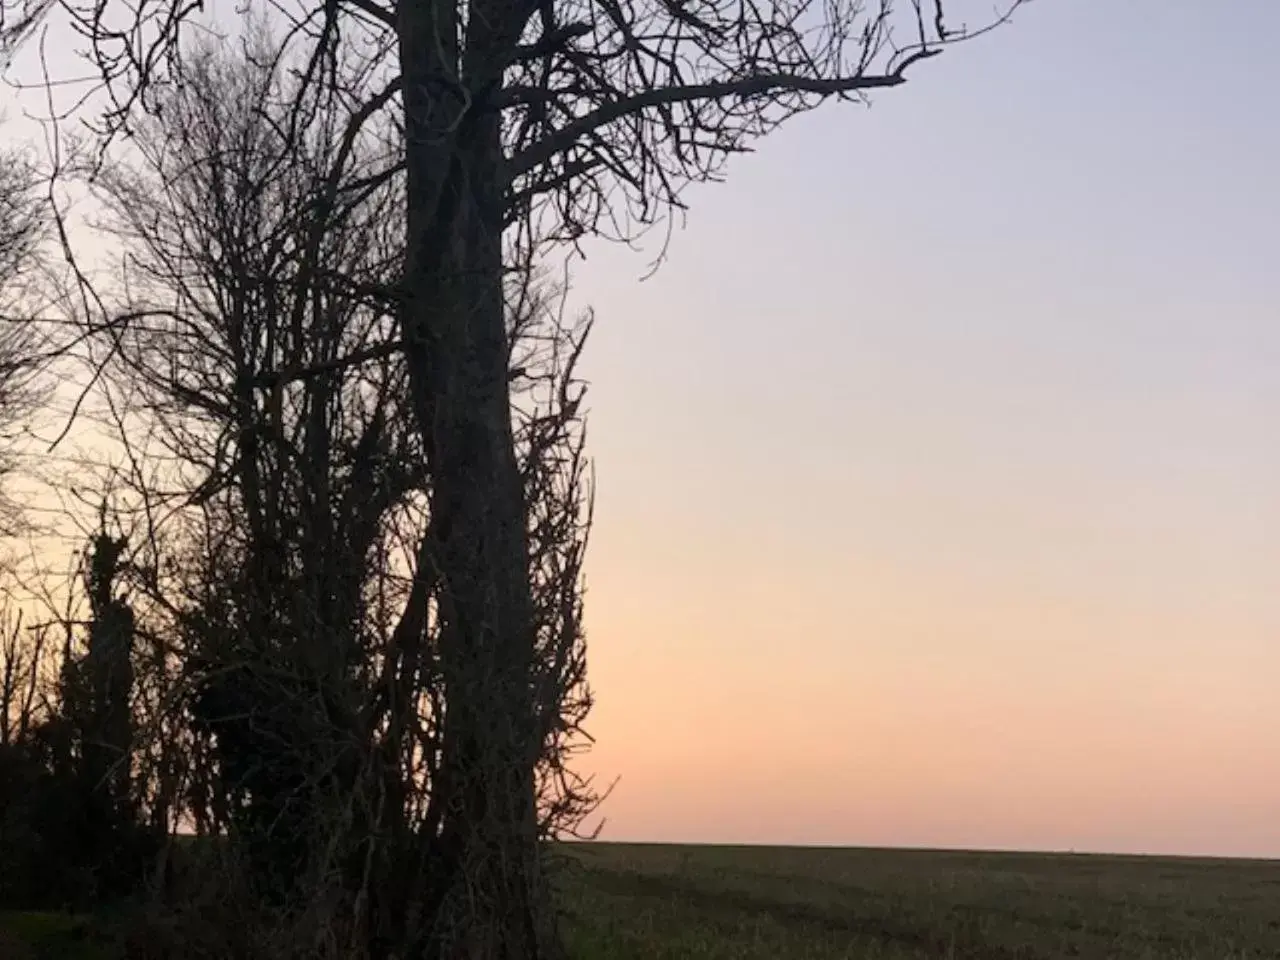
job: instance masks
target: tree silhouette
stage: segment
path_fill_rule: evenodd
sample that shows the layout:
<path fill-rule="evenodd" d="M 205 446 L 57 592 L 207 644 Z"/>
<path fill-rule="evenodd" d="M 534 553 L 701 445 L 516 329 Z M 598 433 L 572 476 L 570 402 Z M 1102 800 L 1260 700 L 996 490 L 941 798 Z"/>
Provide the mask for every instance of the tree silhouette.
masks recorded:
<path fill-rule="evenodd" d="M 954 26 L 943 1 L 792 0 L 761 6 L 747 0 L 397 0 L 265 3 L 281 39 L 266 61 L 285 65 L 293 79 L 287 115 L 274 122 L 286 141 L 302 139 L 318 104 L 336 104 L 344 111 L 335 152 L 324 157 L 324 183 L 308 203 L 318 223 L 390 183 L 401 189 L 402 260 L 393 278 L 370 285 L 339 270 L 330 280 L 392 304 L 417 462 L 430 490 L 418 535 L 415 593 L 438 623 L 429 661 L 420 645 L 394 647 L 390 660 L 408 688 L 424 691 L 427 661 L 438 680 L 440 742 L 423 828 L 414 834 L 415 857 L 398 860 L 371 915 L 375 954 L 488 959 L 551 957 L 559 953 L 539 847 L 538 765 L 563 697 L 539 682 L 539 609 L 531 566 L 531 512 L 512 414 L 509 279 L 554 245 L 594 234 L 629 237 L 680 205 L 685 184 L 720 175 L 725 160 L 790 117 L 831 99 L 857 99 L 904 83 L 912 66 L 1007 20 L 1017 0 L 973 30 Z M 62 0 L 100 70 L 107 99 L 98 124 L 104 151 L 145 113 L 163 110 L 166 90 L 185 81 L 183 28 L 199 16 L 203 0 L 139 0 L 131 4 Z M 315 373 L 281 369 L 254 390 L 280 390 Z M 298 255 L 313 267 L 323 230 Z"/>

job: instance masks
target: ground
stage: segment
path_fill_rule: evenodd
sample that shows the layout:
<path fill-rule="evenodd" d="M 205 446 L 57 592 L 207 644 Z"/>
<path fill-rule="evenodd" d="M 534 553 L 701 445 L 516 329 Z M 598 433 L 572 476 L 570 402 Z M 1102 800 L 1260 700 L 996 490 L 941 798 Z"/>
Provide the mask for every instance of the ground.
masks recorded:
<path fill-rule="evenodd" d="M 89 923 L 85 919 L 47 913 L 11 911 L 0 913 L 0 960 L 113 960 L 105 948 L 95 942 Z"/>
<path fill-rule="evenodd" d="M 1073 957 L 1107 960 L 1236 960 L 1280 957 L 1280 862 L 914 851 L 597 844 L 561 847 L 565 866 L 559 874 L 572 960 L 958 960 L 1056 960 Z M 107 955 L 85 939 L 84 923 L 40 914 L 0 914 L 0 960 L 107 960 Z"/>
<path fill-rule="evenodd" d="M 878 850 L 594 845 L 573 848 L 574 869 L 565 878 L 573 954 L 579 960 L 651 960 L 685 958 L 712 960 L 1051 960 L 1073 956 L 1103 960 L 1238 960 L 1280 957 L 1280 862 Z"/>

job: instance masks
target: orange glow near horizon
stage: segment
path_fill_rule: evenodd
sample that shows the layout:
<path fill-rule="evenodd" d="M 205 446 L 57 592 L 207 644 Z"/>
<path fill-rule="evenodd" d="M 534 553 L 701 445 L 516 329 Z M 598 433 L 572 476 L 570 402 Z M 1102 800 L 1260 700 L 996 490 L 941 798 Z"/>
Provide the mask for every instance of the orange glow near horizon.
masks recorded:
<path fill-rule="evenodd" d="M 594 683 L 602 694 L 591 728 L 599 742 L 586 764 L 604 780 L 622 777 L 603 809 L 606 839 L 1064 849 L 1254 855 L 1280 852 L 1275 712 L 1271 704 L 1277 657 L 1268 650 L 1251 663 L 1181 661 L 1214 630 L 1240 637 L 1262 632 L 1256 623 L 1190 620 L 1176 611 L 1161 617 L 949 589 L 946 584 L 892 578 L 869 569 L 851 570 L 848 594 L 778 590 L 807 611 L 795 617 L 757 583 L 710 591 L 701 579 L 683 595 L 664 582 L 639 591 L 669 603 L 647 612 L 625 598 L 651 583 L 636 569 L 619 583 L 598 575 L 591 590 Z M 715 643 L 699 611 L 730 603 L 738 589 L 759 602 L 715 621 Z M 820 655 L 786 637 L 794 631 L 826 635 Z M 1127 643 L 1108 654 L 1102 638 L 1119 634 Z M 747 560 L 724 558 L 726 581 Z"/>

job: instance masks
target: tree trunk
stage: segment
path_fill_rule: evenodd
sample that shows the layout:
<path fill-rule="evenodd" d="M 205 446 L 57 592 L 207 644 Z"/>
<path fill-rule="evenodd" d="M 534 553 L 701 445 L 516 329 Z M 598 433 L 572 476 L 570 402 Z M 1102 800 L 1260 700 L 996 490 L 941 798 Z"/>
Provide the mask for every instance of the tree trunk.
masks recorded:
<path fill-rule="evenodd" d="M 441 775 L 431 788 L 440 826 L 423 920 L 430 928 L 429 956 L 474 960 L 534 960 L 555 955 L 557 947 L 539 851 L 533 780 L 538 748 L 531 695 L 534 642 L 523 490 L 512 433 L 508 384 L 509 349 L 503 296 L 501 145 L 498 113 L 467 111 L 454 103 L 440 75 L 457 77 L 456 55 L 442 48 L 441 35 L 451 36 L 455 4 L 420 0 L 400 7 L 401 58 L 406 112 L 407 211 L 406 304 L 403 320 L 415 410 L 428 452 L 432 477 L 431 553 L 439 583 L 440 653 L 446 700 Z"/>

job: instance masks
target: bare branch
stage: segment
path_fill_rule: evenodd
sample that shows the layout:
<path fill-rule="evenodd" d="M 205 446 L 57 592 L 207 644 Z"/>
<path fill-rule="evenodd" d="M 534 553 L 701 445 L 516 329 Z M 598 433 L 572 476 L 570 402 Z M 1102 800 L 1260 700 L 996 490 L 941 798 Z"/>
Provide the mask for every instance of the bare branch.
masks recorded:
<path fill-rule="evenodd" d="M 667 105 L 728 98 L 747 99 L 783 92 L 807 93 L 827 97 L 856 92 L 894 87 L 906 82 L 905 70 L 913 64 L 943 52 L 938 49 L 921 49 L 906 58 L 892 74 L 823 79 L 793 74 L 758 74 L 742 79 L 680 87 L 649 89 L 603 106 L 558 130 L 555 134 L 527 148 L 514 156 L 507 165 L 508 178 L 513 180 L 542 164 L 589 134 L 624 117 Z M 537 96 L 534 92 L 515 90 L 509 92 L 513 102 L 527 102 L 526 97 Z"/>

